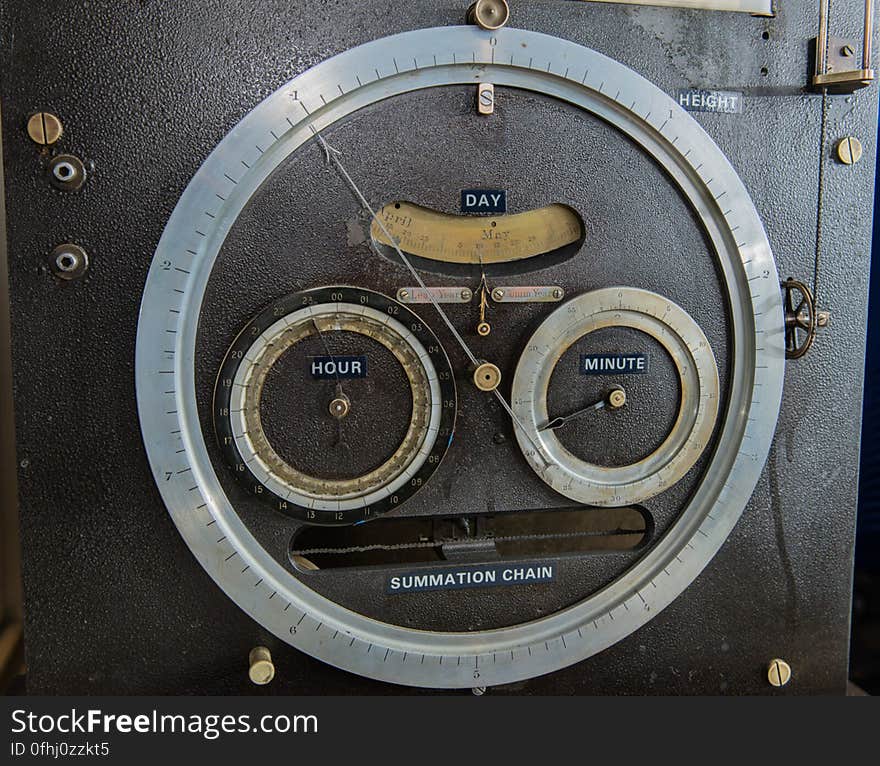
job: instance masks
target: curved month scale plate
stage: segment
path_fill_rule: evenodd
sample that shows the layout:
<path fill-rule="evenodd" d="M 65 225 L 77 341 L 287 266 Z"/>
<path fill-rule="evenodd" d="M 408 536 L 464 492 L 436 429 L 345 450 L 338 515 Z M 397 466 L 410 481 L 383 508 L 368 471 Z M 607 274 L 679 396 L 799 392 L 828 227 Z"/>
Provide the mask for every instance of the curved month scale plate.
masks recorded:
<path fill-rule="evenodd" d="M 630 69 L 594 51 L 549 35 L 509 28 L 489 33 L 474 27 L 447 27 L 407 32 L 353 48 L 309 70 L 267 98 L 228 134 L 203 164 L 183 194 L 163 234 L 149 272 L 140 312 L 136 357 L 137 396 L 143 436 L 150 463 L 168 511 L 196 558 L 226 593 L 257 622 L 303 652 L 351 672 L 394 683 L 433 688 L 463 688 L 507 683 L 551 672 L 592 656 L 637 629 L 677 597 L 710 561 L 738 519 L 759 478 L 773 435 L 782 392 L 784 349 L 777 271 L 762 224 L 743 184 L 713 140 L 672 99 Z M 536 621 L 502 629 L 470 633 L 435 633 L 389 625 L 354 613 L 322 597 L 291 576 L 258 545 L 225 496 L 206 451 L 196 405 L 194 366 L 199 310 L 218 250 L 245 204 L 276 167 L 317 132 L 362 107 L 388 97 L 425 88 L 478 81 L 543 93 L 587 110 L 628 135 L 660 164 L 690 201 L 718 255 L 719 270 L 729 294 L 735 372 L 717 451 L 703 482 L 671 531 L 621 578 L 577 605 Z M 164 353 L 169 329 L 176 332 L 174 354 Z M 167 258 L 174 266 L 166 271 L 160 263 Z"/>

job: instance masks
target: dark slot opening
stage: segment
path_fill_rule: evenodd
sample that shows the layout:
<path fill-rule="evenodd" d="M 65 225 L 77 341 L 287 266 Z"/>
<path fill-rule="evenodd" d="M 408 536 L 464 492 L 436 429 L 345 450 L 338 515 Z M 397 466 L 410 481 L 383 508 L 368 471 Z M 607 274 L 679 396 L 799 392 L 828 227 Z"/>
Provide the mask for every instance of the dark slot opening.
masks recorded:
<path fill-rule="evenodd" d="M 506 559 L 553 557 L 566 554 L 600 553 L 636 550 L 646 545 L 653 535 L 653 520 L 647 510 L 639 506 L 614 508 L 584 508 L 564 510 L 514 512 L 491 515 L 378 519 L 367 523 L 345 527 L 303 527 L 290 541 L 290 555 L 292 563 L 302 571 L 351 567 L 384 566 L 421 563 L 489 561 Z"/>

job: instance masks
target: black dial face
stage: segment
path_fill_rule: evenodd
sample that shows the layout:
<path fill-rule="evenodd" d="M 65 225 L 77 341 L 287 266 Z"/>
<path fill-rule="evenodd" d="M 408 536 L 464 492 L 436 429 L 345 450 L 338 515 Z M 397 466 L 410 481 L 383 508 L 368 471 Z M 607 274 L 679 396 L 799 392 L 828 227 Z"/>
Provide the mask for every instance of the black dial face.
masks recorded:
<path fill-rule="evenodd" d="M 680 379 L 675 363 L 661 343 L 644 332 L 627 327 L 608 327 L 585 335 L 565 351 L 553 369 L 547 393 L 548 421 L 562 445 L 573 455 L 589 463 L 609 468 L 635 464 L 655 453 L 672 431 L 680 412 Z"/>
<path fill-rule="evenodd" d="M 353 480 L 378 470 L 392 458 L 408 433 L 413 414 L 413 397 L 408 376 L 399 359 L 386 346 L 363 332 L 320 328 L 327 323 L 315 321 L 312 326 L 315 332 L 292 343 L 276 360 L 266 375 L 260 396 L 259 417 L 269 444 L 282 461 L 319 480 Z"/>
<path fill-rule="evenodd" d="M 564 608 L 597 591 L 627 569 L 668 530 L 699 482 L 709 451 L 685 442 L 706 406 L 681 393 L 681 371 L 690 353 L 676 338 L 688 322 L 701 328 L 722 372 L 729 357 L 725 299 L 708 244 L 689 208 L 660 169 L 611 129 L 543 96 L 505 89 L 504 120 L 475 122 L 470 86 L 412 93 L 379 102 L 342 120 L 292 153 L 254 193 L 226 235 L 207 286 L 199 317 L 197 379 L 202 429 L 210 438 L 211 461 L 243 524 L 280 566 L 321 596 L 374 620 L 426 630 L 487 629 L 523 622 Z M 525 583 L 501 598 L 493 589 L 425 590 L 398 597 L 388 591 L 388 580 L 403 571 L 495 561 L 551 561 L 559 570 L 555 584 Z M 586 143 L 610 148 L 561 171 L 538 164 L 545 139 L 530 127 L 537 117 L 560 130 L 566 147 Z M 646 371 L 581 375 L 581 356 L 645 358 Z M 646 215 L 639 221 L 638 236 L 613 216 L 622 198 L 628 210 L 664 208 L 677 224 L 671 228 Z M 605 407 L 547 433 L 538 428 L 607 397 L 620 387 L 628 398 L 620 407 Z M 606 301 L 587 298 L 615 286 L 613 300 L 632 283 L 652 295 L 627 298 L 628 314 L 605 316 Z M 676 259 L 621 258 L 621 251 L 680 252 Z M 418 138 L 402 142 L 387 126 L 418 125 Z M 496 213 L 466 209 L 470 202 L 495 205 L 502 191 L 507 199 Z M 583 482 L 605 481 L 610 476 L 624 490 L 604 493 Z M 516 148 L 484 163 L 486 144 Z M 546 410 L 534 423 L 525 403 L 546 402 Z M 607 178 L 622 177 L 615 202 L 607 193 Z M 425 145 L 456 146 L 457 152 L 425 153 Z M 533 336 L 547 320 L 553 324 L 534 349 Z M 666 316 L 669 301 L 683 308 L 681 316 Z M 723 401 L 728 383 L 723 374 L 717 401 Z M 418 122 L 425 113 L 437 115 L 436 123 Z M 370 203 L 368 211 L 346 176 Z M 664 468 L 657 480 L 638 481 Z M 673 432 L 678 440 L 660 449 Z"/>
<path fill-rule="evenodd" d="M 219 444 L 237 479 L 261 499 L 288 515 L 317 524 L 347 524 L 368 519 L 400 505 L 425 484 L 440 463 L 452 439 L 457 397 L 450 364 L 438 340 L 418 316 L 401 304 L 379 293 L 352 287 L 331 286 L 295 293 L 273 303 L 247 324 L 230 347 L 219 373 L 214 397 L 214 419 Z"/>

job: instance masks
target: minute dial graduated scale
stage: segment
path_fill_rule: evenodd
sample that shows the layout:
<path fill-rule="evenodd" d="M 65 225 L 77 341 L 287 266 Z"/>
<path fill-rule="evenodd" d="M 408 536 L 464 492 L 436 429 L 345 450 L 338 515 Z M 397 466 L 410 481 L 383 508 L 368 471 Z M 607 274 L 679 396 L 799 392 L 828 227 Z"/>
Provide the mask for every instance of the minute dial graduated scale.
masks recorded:
<path fill-rule="evenodd" d="M 565 496 L 586 504 L 600 506 L 640 503 L 674 484 L 692 467 L 707 446 L 718 414 L 719 386 L 718 371 L 709 342 L 694 320 L 677 305 L 649 291 L 620 287 L 586 293 L 555 310 L 528 341 L 517 368 L 513 386 L 513 408 L 527 429 L 516 432 L 526 457 L 545 482 Z M 678 379 L 678 395 L 669 432 L 649 453 L 629 464 L 616 466 L 600 465 L 577 456 L 560 438 L 564 422 L 554 428 L 548 406 L 548 394 L 553 374 L 570 348 L 596 334 L 624 327 L 652 339 L 658 351 L 668 358 Z M 604 374 L 605 379 L 618 381 L 611 394 L 610 418 L 581 420 L 585 440 L 605 443 L 614 429 L 624 427 L 616 423 L 612 410 L 635 406 L 631 392 L 626 403 L 613 407 L 615 392 L 626 393 L 620 381 L 633 380 L 632 373 L 647 373 L 650 362 L 647 353 L 628 358 L 622 355 L 582 354 L 569 360 L 569 366 L 577 364 L 580 374 L 565 376 L 568 387 L 577 391 L 587 375 Z M 647 436 L 640 429 L 630 429 L 625 438 L 636 443 Z M 647 380 L 647 387 L 657 388 L 656 380 Z M 655 420 L 658 413 L 649 413 Z"/>

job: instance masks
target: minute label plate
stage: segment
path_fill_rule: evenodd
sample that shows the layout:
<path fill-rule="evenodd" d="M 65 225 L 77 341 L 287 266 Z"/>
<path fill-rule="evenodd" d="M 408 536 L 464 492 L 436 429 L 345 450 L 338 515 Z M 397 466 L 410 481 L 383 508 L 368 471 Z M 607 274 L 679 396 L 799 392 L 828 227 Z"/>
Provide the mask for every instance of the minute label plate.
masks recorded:
<path fill-rule="evenodd" d="M 626 374 L 645 374 L 649 372 L 650 364 L 649 356 L 644 353 L 598 353 L 596 354 L 582 354 L 580 360 L 580 373 L 585 375 Z"/>

